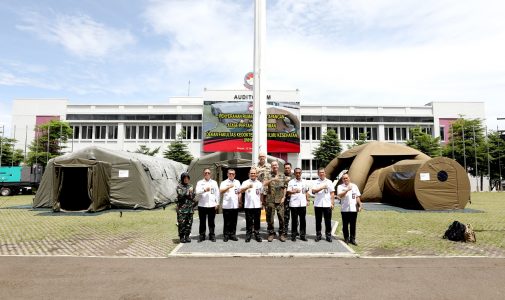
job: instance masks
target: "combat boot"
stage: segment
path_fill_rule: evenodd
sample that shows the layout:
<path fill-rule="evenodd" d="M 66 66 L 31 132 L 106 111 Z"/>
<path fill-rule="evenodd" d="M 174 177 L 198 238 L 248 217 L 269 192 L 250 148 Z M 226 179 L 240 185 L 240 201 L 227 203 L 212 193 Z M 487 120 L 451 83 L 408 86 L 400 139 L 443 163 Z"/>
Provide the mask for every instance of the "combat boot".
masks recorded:
<path fill-rule="evenodd" d="M 184 237 L 185 236 L 180 236 L 180 241 L 178 242 L 182 243 L 186 243 L 186 241 Z"/>
<path fill-rule="evenodd" d="M 185 242 L 187 243 L 191 243 L 191 238 L 190 240 L 189 234 L 185 236 Z"/>
<path fill-rule="evenodd" d="M 283 235 L 285 234 L 281 234 L 279 238 L 279 239 L 281 242 L 285 242 L 286 240 L 285 236 Z"/>
<path fill-rule="evenodd" d="M 332 242 L 332 238 L 331 234 L 326 234 L 326 241 L 331 243 Z"/>
<path fill-rule="evenodd" d="M 267 238 L 268 242 L 272 242 L 274 238 L 274 234 L 269 234 Z"/>

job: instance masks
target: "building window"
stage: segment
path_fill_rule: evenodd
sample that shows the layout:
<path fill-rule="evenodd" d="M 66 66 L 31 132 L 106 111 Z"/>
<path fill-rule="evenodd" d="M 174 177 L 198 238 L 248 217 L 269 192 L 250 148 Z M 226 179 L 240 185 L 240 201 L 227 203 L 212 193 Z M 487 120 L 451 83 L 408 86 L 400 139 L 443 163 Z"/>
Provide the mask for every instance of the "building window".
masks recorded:
<path fill-rule="evenodd" d="M 183 127 L 184 134 L 183 139 L 190 140 L 192 135 L 192 133 L 191 126 L 183 126 L 182 129 Z"/>
<path fill-rule="evenodd" d="M 160 141 L 163 137 L 163 126 L 152 126 L 152 134 L 151 138 L 154 139 L 160 139 Z"/>
<path fill-rule="evenodd" d="M 407 128 L 405 127 L 397 127 L 396 130 L 396 140 L 398 140 L 402 141 L 407 140 Z"/>
<path fill-rule="evenodd" d="M 320 140 L 321 136 L 321 128 L 319 127 L 312 127 L 312 131 L 311 129 L 312 134 L 311 139 L 314 140 Z"/>
<path fill-rule="evenodd" d="M 106 126 L 95 126 L 95 139 L 105 139 L 106 135 Z"/>
<path fill-rule="evenodd" d="M 367 128 L 367 140 L 378 140 L 378 134 L 377 127 L 371 127 Z"/>
<path fill-rule="evenodd" d="M 71 127 L 73 131 L 73 139 L 79 139 L 80 131 L 80 126 L 71 126 Z"/>
<path fill-rule="evenodd" d="M 82 139 L 92 139 L 93 135 L 93 126 L 82 126 Z"/>
<path fill-rule="evenodd" d="M 128 125 L 126 126 L 125 135 L 125 139 L 136 139 L 137 136 L 136 131 L 136 126 Z"/>
<path fill-rule="evenodd" d="M 385 140 L 388 141 L 393 141 L 395 140 L 394 135 L 394 128 L 392 127 L 385 127 L 384 130 L 385 136 Z"/>
<path fill-rule="evenodd" d="M 430 127 L 422 127 L 422 131 L 430 135 L 432 135 L 432 128 Z"/>
<path fill-rule="evenodd" d="M 202 137 L 202 127 L 200 126 L 193 126 L 193 138 L 196 139 L 200 139 L 201 141 Z"/>
<path fill-rule="evenodd" d="M 309 132 L 310 128 L 308 127 L 301 127 L 301 139 L 303 140 L 307 140 L 311 139 L 309 137 Z"/>
<path fill-rule="evenodd" d="M 311 170 L 317 171 L 319 167 L 319 162 L 316 160 L 312 160 L 311 163 L 312 166 Z"/>
<path fill-rule="evenodd" d="M 310 161 L 312 160 L 308 159 L 303 159 L 301 160 L 302 164 L 302 170 L 305 171 L 310 171 L 310 166 L 311 168 Z"/>
<path fill-rule="evenodd" d="M 113 140 L 117 139 L 118 133 L 118 126 L 116 125 L 109 125 L 107 129 L 107 135 L 109 140 Z"/>
<path fill-rule="evenodd" d="M 445 141 L 446 140 L 445 137 L 445 128 L 444 126 L 440 126 L 440 139 L 441 141 Z"/>
<path fill-rule="evenodd" d="M 349 127 L 340 127 L 340 134 L 339 136 L 340 140 L 351 140 L 351 128 Z"/>
<path fill-rule="evenodd" d="M 139 139 L 149 139 L 149 136 L 150 126 L 145 126 L 141 125 L 143 126 L 138 126 L 139 135 Z"/>
<path fill-rule="evenodd" d="M 176 137 L 176 129 L 175 125 L 171 125 L 169 126 L 165 126 L 165 140 L 174 140 Z"/>

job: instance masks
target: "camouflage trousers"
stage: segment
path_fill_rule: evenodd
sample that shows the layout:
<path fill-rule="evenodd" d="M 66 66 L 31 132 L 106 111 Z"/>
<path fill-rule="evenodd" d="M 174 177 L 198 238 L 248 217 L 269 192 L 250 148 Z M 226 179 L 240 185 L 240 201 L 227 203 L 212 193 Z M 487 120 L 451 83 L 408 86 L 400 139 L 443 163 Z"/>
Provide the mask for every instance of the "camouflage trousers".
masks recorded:
<path fill-rule="evenodd" d="M 193 212 L 180 212 L 180 210 L 177 214 L 178 228 L 179 236 L 188 236 L 190 235 L 193 221 Z"/>
<path fill-rule="evenodd" d="M 284 203 L 284 232 L 286 235 L 288 234 L 288 230 L 290 221 L 290 213 L 289 200 L 285 200 Z"/>
<path fill-rule="evenodd" d="M 266 211 L 267 229 L 269 235 L 275 233 L 274 228 L 275 211 L 276 213 L 277 211 L 277 215 L 279 223 L 279 234 L 282 235 L 287 233 L 284 230 L 285 227 L 284 222 L 284 204 L 276 203 L 267 203 L 266 207 Z"/>

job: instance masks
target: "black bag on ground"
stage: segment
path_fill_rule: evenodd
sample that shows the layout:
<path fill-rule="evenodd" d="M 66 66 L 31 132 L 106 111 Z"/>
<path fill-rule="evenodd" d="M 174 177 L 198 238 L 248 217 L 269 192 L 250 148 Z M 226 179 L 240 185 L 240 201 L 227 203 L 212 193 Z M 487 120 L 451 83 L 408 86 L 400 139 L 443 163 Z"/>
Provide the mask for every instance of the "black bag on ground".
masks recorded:
<path fill-rule="evenodd" d="M 465 224 L 462 223 L 458 221 L 454 221 L 448 228 L 445 233 L 443 237 L 445 239 L 447 239 L 453 241 L 465 241 L 465 234 L 466 228 Z"/>

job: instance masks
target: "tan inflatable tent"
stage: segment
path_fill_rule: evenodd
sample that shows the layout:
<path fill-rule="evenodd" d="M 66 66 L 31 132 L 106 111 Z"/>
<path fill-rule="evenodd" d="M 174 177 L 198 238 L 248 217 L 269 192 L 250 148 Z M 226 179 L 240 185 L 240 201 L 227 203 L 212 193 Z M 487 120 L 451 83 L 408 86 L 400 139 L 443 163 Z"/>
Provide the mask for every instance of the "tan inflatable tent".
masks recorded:
<path fill-rule="evenodd" d="M 73 211 L 82 210 L 93 212 L 113 207 L 124 208 L 138 208 L 151 209 L 174 201 L 176 197 L 175 187 L 180 174 L 187 169 L 186 165 L 171 160 L 134 153 L 112 150 L 96 147 L 89 147 L 78 151 L 58 157 L 49 161 L 34 199 L 32 207 L 52 207 L 54 211 L 65 210 Z"/>
<path fill-rule="evenodd" d="M 357 184 L 362 193 L 362 201 L 376 201 L 385 202 L 407 208 L 432 210 L 455 209 L 463 209 L 466 205 L 470 198 L 470 187 L 468 178 L 464 169 L 456 162 L 447 158 L 431 158 L 415 149 L 402 145 L 379 142 L 371 142 L 354 148 L 343 153 L 327 165 L 326 171 L 330 178 L 335 178 L 342 170 L 347 169 L 352 181 Z"/>
<path fill-rule="evenodd" d="M 464 209 L 470 198 L 470 186 L 468 178 L 464 168 L 455 161 L 451 159 L 443 157 L 439 157 L 427 160 L 404 160 L 396 163 L 388 167 L 374 171 L 368 180 L 364 189 L 362 197 L 363 201 L 380 201 L 390 203 L 397 206 L 413 209 L 438 210 L 455 209 Z"/>

